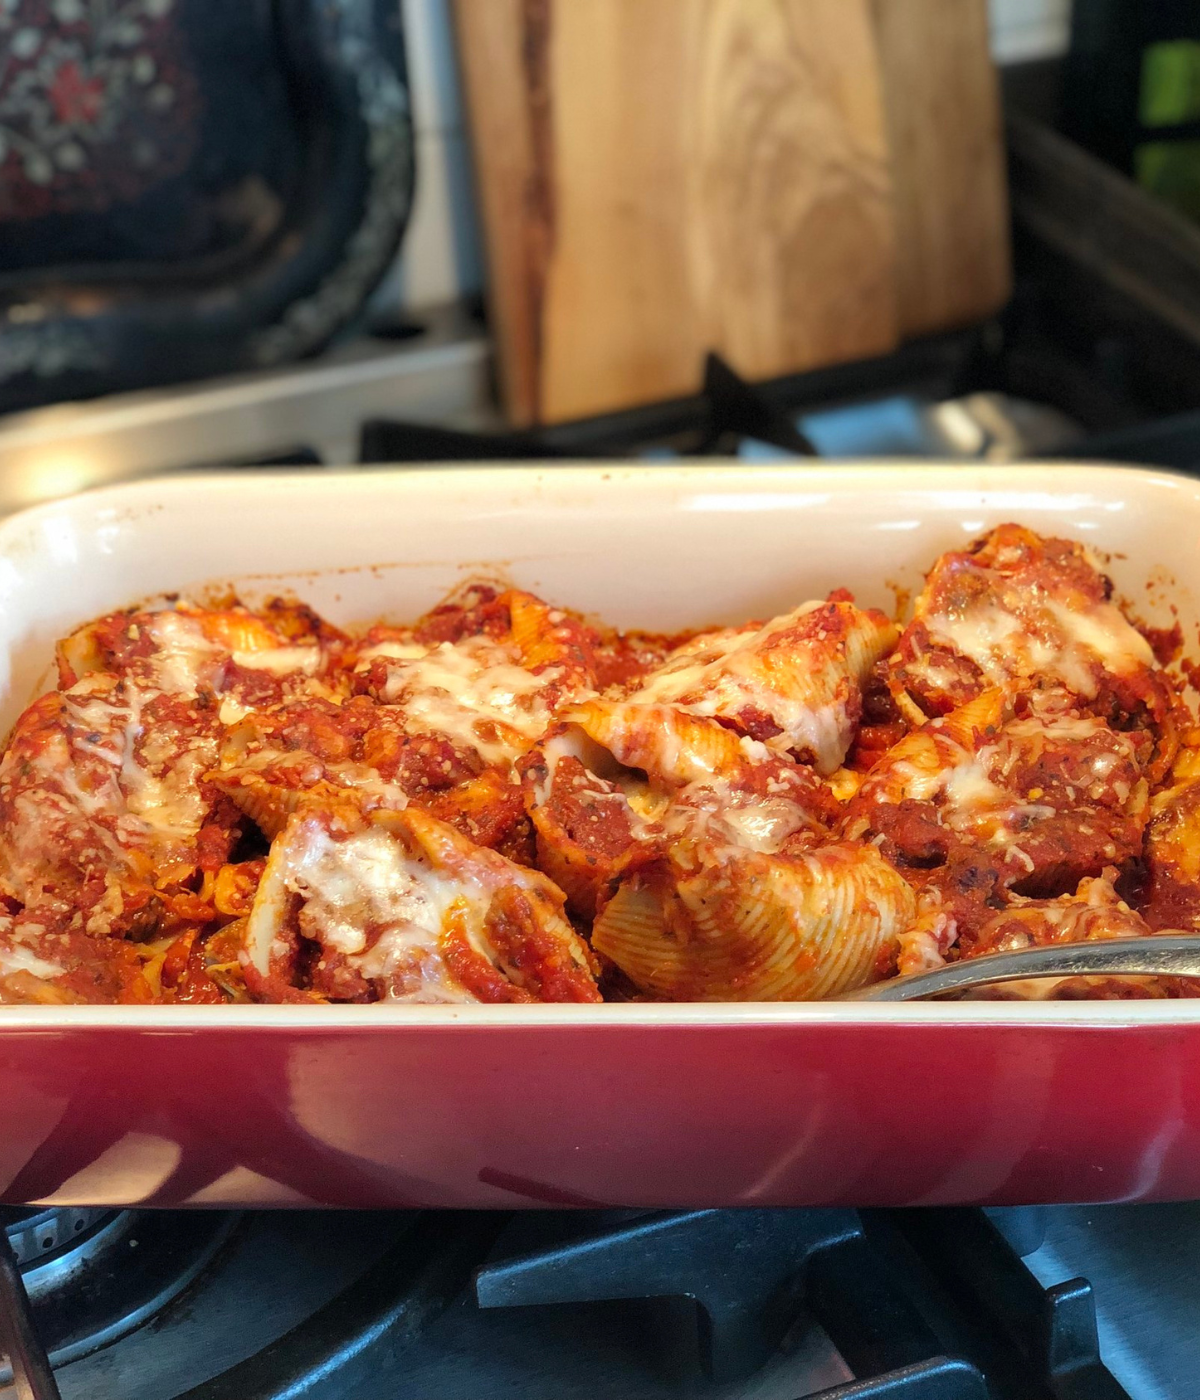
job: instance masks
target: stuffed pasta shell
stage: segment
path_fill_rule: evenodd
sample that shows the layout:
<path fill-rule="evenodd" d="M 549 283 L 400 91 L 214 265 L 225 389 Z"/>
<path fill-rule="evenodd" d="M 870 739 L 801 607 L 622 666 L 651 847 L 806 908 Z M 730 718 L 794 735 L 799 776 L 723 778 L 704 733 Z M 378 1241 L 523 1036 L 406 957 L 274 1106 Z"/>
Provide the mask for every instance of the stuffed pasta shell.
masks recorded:
<path fill-rule="evenodd" d="M 297 696 L 334 695 L 344 692 L 347 685 L 341 662 L 347 638 L 301 605 L 279 601 L 260 614 L 235 604 L 222 609 L 203 609 L 184 603 L 166 609 L 118 612 L 89 624 L 59 643 L 57 654 L 60 683 L 64 689 L 96 673 L 116 676 L 148 692 L 214 699 L 222 723 L 231 723 L 250 710 L 266 708 Z"/>
<path fill-rule="evenodd" d="M 715 718 L 750 737 L 767 743 L 778 752 L 795 754 L 828 775 L 840 767 L 850 746 L 862 708 L 862 687 L 873 667 L 894 646 L 898 631 L 882 613 L 859 609 L 849 601 L 810 602 L 760 627 L 702 634 L 678 649 L 626 697 L 634 705 L 668 705 L 696 715 Z"/>
<path fill-rule="evenodd" d="M 92 935 L 145 935 L 161 927 L 209 912 L 191 892 L 193 877 L 206 863 L 220 862 L 233 839 L 236 814 L 223 807 L 205 776 L 217 757 L 217 728 L 212 710 L 183 696 L 143 689 L 125 679 L 97 672 L 64 691 L 43 696 L 19 719 L 0 764 L 0 889 L 20 906 L 57 926 L 64 919 Z"/>
<path fill-rule="evenodd" d="M 1117 872 L 1113 869 L 1101 877 L 1083 880 L 1073 894 L 1050 900 L 1014 899 L 985 926 L 968 956 L 1013 951 L 1052 944 L 1150 936 L 1151 930 L 1146 921 L 1119 896 L 1112 884 Z M 987 995 L 1019 1000 L 1140 999 L 1198 995 L 1197 991 L 1187 979 L 1140 976 L 1069 977 L 1027 979 L 986 988 Z"/>
<path fill-rule="evenodd" d="M 563 894 L 543 875 L 475 845 L 449 825 L 415 809 L 366 813 L 351 807 L 299 810 L 274 842 L 246 926 L 241 962 L 251 994 L 263 999 L 453 1003 L 599 1000 L 591 953 L 562 914 Z"/>
<path fill-rule="evenodd" d="M 434 614 L 434 620 L 404 640 L 380 640 L 359 650 L 354 675 L 357 690 L 401 716 L 406 733 L 441 737 L 480 767 L 497 766 L 506 770 L 544 734 L 557 707 L 591 690 L 596 676 L 590 633 L 576 618 L 515 590 L 469 608 Z"/>
<path fill-rule="evenodd" d="M 988 855 L 1002 873 L 1003 884 L 1025 894 L 1058 894 L 1074 888 L 1080 880 L 1138 855 L 1149 810 L 1149 789 L 1143 770 L 1154 744 L 1144 733 L 1115 731 L 1102 718 L 1079 711 L 1077 699 L 1065 690 L 1011 693 L 992 688 L 954 711 L 911 732 L 880 759 L 849 806 L 842 831 L 852 838 L 873 840 L 903 864 L 924 869 L 945 863 L 953 848 L 965 846 Z"/>
<path fill-rule="evenodd" d="M 815 999 L 858 987 L 894 971 L 899 938 L 915 917 L 916 897 L 911 887 L 871 845 L 835 842 L 790 854 L 772 854 L 736 846 L 700 842 L 675 844 L 664 859 L 625 878 L 596 917 L 591 944 L 645 994 L 667 1000 L 775 1001 Z"/>
<path fill-rule="evenodd" d="M 896 700 L 912 723 L 947 713 L 993 686 L 1028 688 L 1043 685 L 1065 688 L 1095 713 L 1125 728 L 1133 722 L 1163 723 L 1173 710 L 1174 694 L 1148 643 L 1111 600 L 1111 585 L 1082 544 L 1045 537 L 1016 525 L 1003 525 L 965 550 L 948 552 L 936 562 L 915 602 L 913 619 L 904 630 L 890 664 L 890 681 Z"/>
<path fill-rule="evenodd" d="M 564 888 L 575 912 L 591 918 L 604 887 L 620 874 L 677 841 L 707 838 L 775 852 L 789 842 L 825 839 L 840 810 L 831 790 L 810 768 L 789 762 L 765 746 L 715 722 L 672 707 L 595 699 L 564 711 L 560 725 L 522 764 L 526 804 L 536 832 L 539 864 Z"/>

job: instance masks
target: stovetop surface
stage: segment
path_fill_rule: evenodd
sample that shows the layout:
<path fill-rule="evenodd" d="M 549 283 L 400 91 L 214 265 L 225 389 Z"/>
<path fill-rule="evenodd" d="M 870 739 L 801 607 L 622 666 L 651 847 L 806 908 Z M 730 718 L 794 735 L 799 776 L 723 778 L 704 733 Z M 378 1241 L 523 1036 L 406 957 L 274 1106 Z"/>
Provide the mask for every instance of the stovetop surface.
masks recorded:
<path fill-rule="evenodd" d="M 1068 1207 L 1045 1211 L 1045 1243 L 1025 1261 L 1045 1285 L 1078 1274 L 1086 1275 L 1095 1290 L 1101 1344 L 1106 1364 L 1135 1400 L 1192 1400 L 1200 1395 L 1200 1281 L 1196 1272 L 1200 1253 L 1200 1202 L 1138 1206 Z"/>
<path fill-rule="evenodd" d="M 63 1400 L 272 1400 L 303 1396 L 321 1400 L 585 1400 L 794 1400 L 815 1395 L 882 1400 L 1185 1400 L 1200 1395 L 1200 1297 L 1193 1264 L 1200 1250 L 1200 1202 L 1174 1205 L 979 1211 L 595 1213 L 552 1212 L 536 1215 L 298 1212 L 213 1216 L 222 1244 L 196 1278 L 128 1334 L 56 1368 Z M 125 1249 L 152 1246 L 152 1212 L 128 1216 Z M 726 1308 L 771 1283 L 746 1317 Z M 23 1275 L 33 1293 L 47 1264 L 34 1259 Z M 1088 1355 L 1091 1316 L 1098 1324 L 1098 1356 Z M 520 1297 L 552 1299 L 519 1307 Z"/>

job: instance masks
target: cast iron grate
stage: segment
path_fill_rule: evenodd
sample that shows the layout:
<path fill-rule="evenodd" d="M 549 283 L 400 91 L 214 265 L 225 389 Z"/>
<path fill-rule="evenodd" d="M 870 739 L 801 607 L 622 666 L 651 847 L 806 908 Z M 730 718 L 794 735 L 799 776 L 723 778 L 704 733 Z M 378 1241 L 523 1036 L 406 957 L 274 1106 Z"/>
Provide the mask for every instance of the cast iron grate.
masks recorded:
<path fill-rule="evenodd" d="M 483 1308 L 643 1297 L 689 1297 L 697 1302 L 704 1369 L 717 1381 L 752 1375 L 779 1346 L 802 1304 L 820 1324 L 858 1381 L 819 1393 L 824 1400 L 1035 1400 L 1128 1400 L 1100 1359 L 1091 1287 L 1081 1278 L 1044 1291 L 1007 1238 L 982 1210 L 862 1211 L 816 1209 L 672 1212 L 592 1218 L 587 1227 L 492 1261 L 476 1274 L 476 1295 Z"/>
<path fill-rule="evenodd" d="M 362 425 L 359 460 L 365 463 L 544 460 L 615 456 L 637 441 L 624 442 L 619 432 L 575 446 L 562 434 L 525 432 L 475 433 L 387 419 L 370 419 Z M 789 416 L 758 389 L 745 382 L 718 355 L 710 354 L 706 360 L 701 400 L 689 409 L 686 455 L 710 456 L 730 453 L 742 439 L 753 439 L 802 457 L 818 455 L 812 443 L 796 427 Z"/>
<path fill-rule="evenodd" d="M 981 1210 L 868 1211 L 771 1209 L 674 1212 L 557 1212 L 516 1216 L 426 1211 L 356 1281 L 261 1351 L 209 1380 L 172 1394 L 178 1400 L 329 1400 L 368 1394 L 375 1400 L 405 1394 L 405 1352 L 473 1278 L 476 1301 L 484 1309 L 629 1299 L 691 1298 L 696 1303 L 701 1366 L 713 1380 L 733 1384 L 762 1368 L 797 1324 L 821 1327 L 855 1381 L 815 1393 L 823 1400 L 1129 1400 L 1101 1360 L 1091 1286 L 1081 1278 L 1044 1290 L 1020 1257 L 1038 1246 L 1037 1217 L 1004 1216 L 1004 1232 Z M 0 1230 L 0 1349 L 12 1364 L 19 1400 L 56 1400 L 59 1394 L 12 1249 Z M 203 1215 L 166 1212 L 140 1217 L 146 1229 L 189 1230 Z M 145 1318 L 158 1326 L 176 1303 L 168 1300 Z"/>

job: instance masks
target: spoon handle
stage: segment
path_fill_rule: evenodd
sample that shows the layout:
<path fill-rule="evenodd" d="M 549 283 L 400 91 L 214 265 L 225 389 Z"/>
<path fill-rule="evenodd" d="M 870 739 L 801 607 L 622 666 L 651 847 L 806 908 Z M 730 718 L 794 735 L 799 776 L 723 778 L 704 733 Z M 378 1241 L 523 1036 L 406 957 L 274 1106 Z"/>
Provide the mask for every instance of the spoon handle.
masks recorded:
<path fill-rule="evenodd" d="M 842 994 L 837 1000 L 888 1002 L 940 997 L 999 983 L 1043 977 L 1134 975 L 1200 977 L 1200 934 L 1172 931 L 1154 936 L 1050 945 L 986 955 L 948 965 L 932 971 L 894 978 Z"/>

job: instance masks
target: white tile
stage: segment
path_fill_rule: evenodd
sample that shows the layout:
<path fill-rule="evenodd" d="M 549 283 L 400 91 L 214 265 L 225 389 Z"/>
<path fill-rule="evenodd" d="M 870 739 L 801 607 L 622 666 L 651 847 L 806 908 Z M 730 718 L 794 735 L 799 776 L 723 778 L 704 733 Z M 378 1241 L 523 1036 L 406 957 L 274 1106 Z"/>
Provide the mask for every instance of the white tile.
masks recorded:
<path fill-rule="evenodd" d="M 1002 27 L 1008 25 L 1019 26 L 1053 18 L 1060 19 L 1070 13 L 1070 0 L 989 0 L 993 25 Z"/>
<path fill-rule="evenodd" d="M 463 127 L 462 104 L 455 54 L 453 26 L 449 0 L 400 0 L 402 12 L 415 124 L 419 132 L 459 130 Z"/>
<path fill-rule="evenodd" d="M 1069 45 L 1069 32 L 1065 27 L 1048 22 L 1040 24 L 1010 27 L 993 34 L 992 49 L 995 60 L 1002 65 L 1054 57 L 1065 53 Z"/>
<path fill-rule="evenodd" d="M 999 62 L 1013 62 L 1055 55 L 1066 51 L 1069 40 L 1071 0 L 990 0 L 990 13 L 994 53 Z"/>

